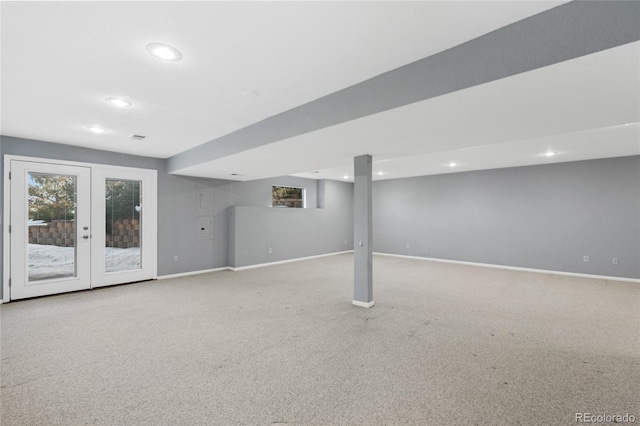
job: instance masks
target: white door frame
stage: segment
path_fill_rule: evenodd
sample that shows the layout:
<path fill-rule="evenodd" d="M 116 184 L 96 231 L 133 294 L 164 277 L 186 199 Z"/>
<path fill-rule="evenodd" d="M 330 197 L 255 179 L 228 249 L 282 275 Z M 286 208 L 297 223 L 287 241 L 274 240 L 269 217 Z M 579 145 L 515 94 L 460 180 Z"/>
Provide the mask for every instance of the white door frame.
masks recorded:
<path fill-rule="evenodd" d="M 91 287 L 93 288 L 109 285 L 146 280 L 150 277 L 157 278 L 157 216 L 157 198 L 146 194 L 157 194 L 157 184 L 156 180 L 157 174 L 156 170 L 125 168 L 114 168 L 107 166 L 92 168 L 92 214 L 92 223 L 102 227 L 102 232 L 95 228 L 92 239 L 92 247 L 95 254 L 92 258 L 92 274 Z M 104 222 L 105 216 L 104 181 L 109 178 L 136 181 L 141 181 L 142 189 L 141 193 L 142 201 L 140 215 L 141 269 L 105 273 L 105 245 Z"/>
<path fill-rule="evenodd" d="M 3 221 L 3 291 L 2 304 L 10 301 L 10 291 L 9 280 L 11 276 L 11 248 L 9 230 L 11 206 L 11 184 L 9 176 L 12 160 L 40 163 L 64 165 L 83 167 L 88 167 L 92 169 L 111 170 L 125 174 L 133 170 L 144 170 L 153 174 L 155 178 L 153 187 L 148 189 L 156 194 L 153 200 L 147 200 L 147 209 L 157 213 L 157 175 L 157 170 L 128 167 L 116 166 L 105 164 L 60 160 L 54 159 L 4 154 L 4 174 L 3 179 L 4 185 L 3 204 L 4 208 Z M 152 279 L 157 279 L 157 243 L 150 247 L 145 248 L 151 251 L 149 259 L 152 272 Z M 157 214 L 154 214 L 151 222 L 147 224 L 147 231 L 152 232 L 154 236 L 153 241 L 157 242 Z"/>
<path fill-rule="evenodd" d="M 80 236 L 89 232 L 82 232 L 83 227 L 89 227 L 91 223 L 91 168 L 35 162 L 11 161 L 12 183 L 11 204 L 10 208 L 12 231 L 9 235 L 11 250 L 11 262 L 9 266 L 12 276 L 11 299 L 34 297 L 80 290 L 89 289 L 91 284 L 91 242 L 89 238 L 84 239 Z M 63 176 L 74 176 L 76 189 L 75 222 L 74 242 L 73 247 L 75 258 L 73 262 L 74 272 L 72 276 L 39 279 L 34 281 L 30 280 L 29 252 L 30 253 L 28 220 L 29 216 L 29 196 L 27 188 L 30 186 L 28 176 L 33 172 Z"/>

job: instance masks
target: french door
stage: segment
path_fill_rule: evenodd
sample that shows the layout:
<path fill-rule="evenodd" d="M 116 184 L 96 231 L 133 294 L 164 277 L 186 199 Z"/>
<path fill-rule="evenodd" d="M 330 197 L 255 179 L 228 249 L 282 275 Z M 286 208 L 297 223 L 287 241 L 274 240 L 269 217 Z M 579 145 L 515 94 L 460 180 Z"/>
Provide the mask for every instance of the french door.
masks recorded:
<path fill-rule="evenodd" d="M 90 207 L 91 181 L 90 168 L 16 161 L 11 161 L 11 266 L 11 299 L 17 299 L 65 292 L 90 288 L 91 278 L 90 259 L 91 249 L 90 234 L 91 214 Z"/>
<path fill-rule="evenodd" d="M 157 251 L 156 222 L 157 188 L 156 171 L 97 165 L 58 164 L 42 161 L 29 161 L 11 159 L 4 163 L 9 166 L 10 176 L 9 238 L 10 246 L 9 291 L 11 300 L 93 288 L 102 286 L 157 278 L 156 255 Z"/>

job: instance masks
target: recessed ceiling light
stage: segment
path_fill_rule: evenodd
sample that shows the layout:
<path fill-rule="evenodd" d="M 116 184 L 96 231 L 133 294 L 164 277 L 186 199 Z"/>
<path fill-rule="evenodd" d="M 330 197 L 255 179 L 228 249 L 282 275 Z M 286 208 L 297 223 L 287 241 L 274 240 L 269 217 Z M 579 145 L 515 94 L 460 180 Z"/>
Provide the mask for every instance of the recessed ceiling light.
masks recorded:
<path fill-rule="evenodd" d="M 132 103 L 124 99 L 119 98 L 115 98 L 109 97 L 111 98 L 107 98 L 104 100 L 112 105 L 120 108 L 124 108 L 132 106 Z"/>
<path fill-rule="evenodd" d="M 180 61 L 183 56 L 181 52 L 175 48 L 171 46 L 165 44 L 159 43 L 151 43 L 146 46 L 146 50 L 152 55 L 157 58 L 167 61 Z"/>
<path fill-rule="evenodd" d="M 343 177 L 344 179 L 348 179 L 350 177 L 348 175 L 344 175 Z"/>
<path fill-rule="evenodd" d="M 453 162 L 451 162 L 447 165 L 450 167 L 456 167 L 457 165 L 457 163 Z"/>
<path fill-rule="evenodd" d="M 106 132 L 106 129 L 103 128 L 98 126 L 86 126 L 85 129 L 92 132 L 96 134 L 101 134 Z"/>
<path fill-rule="evenodd" d="M 551 157 L 556 155 L 559 153 L 557 152 L 552 151 L 548 151 L 543 154 L 543 155 L 547 157 Z"/>
<path fill-rule="evenodd" d="M 380 176 L 384 174 L 382 171 L 380 171 L 376 174 Z"/>

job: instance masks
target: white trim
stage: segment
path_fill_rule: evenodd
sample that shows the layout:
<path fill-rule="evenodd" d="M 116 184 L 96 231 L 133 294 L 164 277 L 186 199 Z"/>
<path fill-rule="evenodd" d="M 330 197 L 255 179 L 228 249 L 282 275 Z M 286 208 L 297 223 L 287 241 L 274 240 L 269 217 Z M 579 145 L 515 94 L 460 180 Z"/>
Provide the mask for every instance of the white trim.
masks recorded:
<path fill-rule="evenodd" d="M 141 230 L 140 228 L 141 263 L 140 268 L 106 273 L 105 242 L 106 237 L 104 226 L 98 228 L 92 233 L 91 244 L 93 255 L 91 261 L 91 287 L 95 288 L 109 285 L 148 280 L 157 278 L 157 200 L 158 196 L 157 183 L 157 173 L 155 169 L 126 168 L 105 166 L 91 166 L 92 186 L 91 190 L 92 198 L 91 208 L 92 212 L 92 224 L 104 224 L 105 204 L 105 179 L 118 179 L 136 181 L 141 182 L 141 189 L 142 209 L 140 213 Z"/>
<path fill-rule="evenodd" d="M 187 272 L 174 274 L 158 276 L 157 279 L 160 280 L 189 276 L 202 274 L 227 270 L 231 270 L 231 267 L 221 267 L 219 268 L 215 268 L 211 269 L 201 270 Z"/>
<path fill-rule="evenodd" d="M 32 162 L 38 163 L 39 162 L 60 165 L 66 165 L 84 167 L 96 167 L 114 169 L 125 171 L 133 169 L 149 170 L 158 171 L 154 168 L 150 168 L 127 166 L 119 166 L 106 163 L 95 163 L 75 161 L 61 160 L 51 158 L 47 158 L 24 156 L 5 154 L 5 167 L 8 161 L 14 160 Z M 6 172 L 6 166 L 5 168 L 5 174 Z"/>
<path fill-rule="evenodd" d="M 363 302 L 355 300 L 354 301 L 353 299 L 352 304 L 359 307 L 368 308 L 372 308 L 370 307 L 374 306 L 375 302 L 373 301 L 366 303 L 368 302 Z"/>
<path fill-rule="evenodd" d="M 0 305 L 4 303 L 2 299 L 0 299 Z"/>
<path fill-rule="evenodd" d="M 10 236 L 8 230 L 10 223 L 10 182 L 9 177 L 11 156 L 4 154 L 4 190 L 3 199 L 4 199 L 3 230 L 3 300 L 10 301 L 10 292 L 9 281 L 11 274 L 10 266 L 11 262 L 10 255 Z"/>
<path fill-rule="evenodd" d="M 239 267 L 229 267 L 229 269 L 235 272 L 250 269 L 265 267 L 275 265 L 288 263 L 318 258 L 336 255 L 350 253 L 354 250 L 348 250 L 346 251 L 342 251 L 304 257 L 290 259 L 272 262 L 251 265 Z"/>
<path fill-rule="evenodd" d="M 94 168 L 109 168 L 110 170 L 126 172 L 135 169 L 147 171 L 152 171 L 156 176 L 156 193 L 157 191 L 157 169 L 153 168 L 118 166 L 111 164 L 61 160 L 53 158 L 47 158 L 4 154 L 4 174 L 3 178 L 4 186 L 4 213 L 2 218 L 3 236 L 3 272 L 2 277 L 3 299 L 6 304 L 11 300 L 9 281 L 11 275 L 10 238 L 8 230 L 11 221 L 10 210 L 10 206 L 11 184 L 9 178 L 9 174 L 12 160 L 39 163 Z M 157 272 L 157 256 L 156 256 L 154 268 L 153 278 L 156 278 Z"/>
<path fill-rule="evenodd" d="M 11 160 L 10 164 L 11 178 L 11 204 L 5 207 L 10 210 L 12 232 L 10 236 L 11 266 L 10 264 L 12 285 L 10 291 L 11 300 L 77 291 L 91 288 L 91 242 L 87 234 L 87 239 L 82 239 L 80 234 L 85 234 L 81 231 L 83 226 L 90 230 L 91 222 L 91 169 L 87 167 L 63 165 L 58 164 Z M 75 273 L 71 276 L 33 282 L 29 282 L 29 270 L 28 220 L 29 179 L 29 173 L 75 176 L 75 187 L 76 201 L 74 254 Z"/>
<path fill-rule="evenodd" d="M 245 266 L 236 268 L 228 266 L 210 269 L 193 271 L 181 273 L 158 276 L 158 280 L 168 279 L 202 274 L 227 270 L 235 272 L 245 270 L 266 267 L 274 265 L 282 264 L 318 258 L 342 254 L 354 252 L 351 250 L 346 250 L 348 251 L 335 252 L 324 254 L 305 257 L 272 262 Z"/>
<path fill-rule="evenodd" d="M 457 264 L 490 268 L 499 269 L 538 273 L 551 274 L 587 278 L 617 281 L 640 283 L 640 279 L 607 276 L 587 274 L 568 272 L 538 269 L 491 264 L 462 261 L 414 256 L 402 255 L 378 252 L 372 253 L 376 255 L 403 258 L 421 260 L 445 263 Z"/>

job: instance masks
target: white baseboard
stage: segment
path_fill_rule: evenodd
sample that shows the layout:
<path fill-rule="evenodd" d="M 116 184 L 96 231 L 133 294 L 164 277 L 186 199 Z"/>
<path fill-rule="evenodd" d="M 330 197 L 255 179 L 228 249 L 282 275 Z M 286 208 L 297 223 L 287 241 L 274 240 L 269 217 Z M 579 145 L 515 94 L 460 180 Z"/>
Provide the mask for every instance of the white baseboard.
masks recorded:
<path fill-rule="evenodd" d="M 202 270 L 159 276 L 156 278 L 159 280 L 175 278 L 220 271 L 229 270 L 234 272 L 239 271 L 270 266 L 275 265 L 288 263 L 324 257 L 348 253 L 354 252 L 352 250 L 345 251 L 324 254 L 305 257 L 284 260 L 266 263 L 245 266 L 236 268 L 227 266 L 218 268 Z"/>
<path fill-rule="evenodd" d="M 239 267 L 229 267 L 230 270 L 235 271 L 240 271 L 250 269 L 259 268 L 281 264 L 313 259 L 318 258 L 336 255 L 350 253 L 354 250 L 346 250 L 348 251 L 335 252 L 318 255 L 289 259 L 284 260 L 258 264 L 251 265 Z"/>
<path fill-rule="evenodd" d="M 368 302 L 363 302 L 355 300 L 353 300 L 352 303 L 353 305 L 365 308 L 371 308 L 373 305 L 374 307 L 375 302 L 373 301 L 366 303 Z"/>
<path fill-rule="evenodd" d="M 168 275 L 158 276 L 157 279 L 160 280 L 175 278 L 201 274 L 220 271 L 226 270 L 230 270 L 230 268 L 228 267 L 221 267 L 219 268 L 193 271 Z"/>
<path fill-rule="evenodd" d="M 412 259 L 436 262 L 466 265 L 498 269 L 512 270 L 517 271 L 539 273 L 561 275 L 606 280 L 640 283 L 640 279 L 606 276 L 587 274 L 569 272 L 537 269 L 502 265 L 480 263 L 463 261 L 451 260 L 426 257 L 402 255 L 378 252 L 374 252 L 375 255 Z"/>
<path fill-rule="evenodd" d="M 4 303 L 2 299 L 0 299 L 0 304 L 3 304 Z"/>

